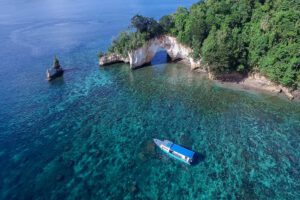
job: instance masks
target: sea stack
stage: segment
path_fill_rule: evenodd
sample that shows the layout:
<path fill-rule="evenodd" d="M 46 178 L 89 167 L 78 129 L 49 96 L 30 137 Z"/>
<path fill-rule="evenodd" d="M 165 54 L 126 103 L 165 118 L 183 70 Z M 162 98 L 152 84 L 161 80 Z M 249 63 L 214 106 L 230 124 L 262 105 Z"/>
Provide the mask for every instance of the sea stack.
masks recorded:
<path fill-rule="evenodd" d="M 49 69 L 47 69 L 47 80 L 50 81 L 51 81 L 59 77 L 63 76 L 64 70 L 61 68 L 58 58 L 55 56 L 53 63 L 53 67 Z"/>

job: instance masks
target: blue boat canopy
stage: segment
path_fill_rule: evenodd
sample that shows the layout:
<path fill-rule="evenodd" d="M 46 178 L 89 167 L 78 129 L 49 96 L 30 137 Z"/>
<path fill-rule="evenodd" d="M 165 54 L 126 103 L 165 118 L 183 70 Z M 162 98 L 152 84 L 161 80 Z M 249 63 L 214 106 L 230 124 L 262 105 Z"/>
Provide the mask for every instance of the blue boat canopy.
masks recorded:
<path fill-rule="evenodd" d="M 170 147 L 174 144 L 172 142 L 168 141 L 166 141 L 164 145 L 169 148 L 172 148 Z"/>
<path fill-rule="evenodd" d="M 177 152 L 187 157 L 192 159 L 195 153 L 195 152 L 189 150 L 178 145 L 174 144 L 173 144 L 170 149 L 173 151 Z"/>

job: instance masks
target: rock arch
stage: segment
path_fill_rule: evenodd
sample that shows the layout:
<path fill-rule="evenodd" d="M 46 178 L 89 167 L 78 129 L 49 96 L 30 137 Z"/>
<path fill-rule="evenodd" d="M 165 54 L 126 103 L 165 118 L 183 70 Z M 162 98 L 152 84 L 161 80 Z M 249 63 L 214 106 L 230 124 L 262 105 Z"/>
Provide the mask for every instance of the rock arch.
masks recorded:
<path fill-rule="evenodd" d="M 107 65 L 119 62 L 131 63 L 130 64 L 131 69 L 134 69 L 150 64 L 154 56 L 160 49 L 164 49 L 170 57 L 172 62 L 181 59 L 190 65 L 192 69 L 201 68 L 201 60 L 195 61 L 191 56 L 192 51 L 191 48 L 185 46 L 178 42 L 176 38 L 168 35 L 158 37 L 154 38 L 148 41 L 144 46 L 132 51 L 128 52 L 128 57 L 120 56 L 122 55 L 112 54 L 106 55 L 101 57 L 99 61 L 99 65 Z"/>
<path fill-rule="evenodd" d="M 190 55 L 192 51 L 191 49 L 177 42 L 176 38 L 169 36 L 160 36 L 162 37 L 157 37 L 148 41 L 147 44 L 140 48 L 128 53 L 129 61 L 130 65 L 132 69 L 138 68 L 142 66 L 150 64 L 154 56 L 159 50 L 164 49 L 170 57 L 172 62 L 180 59 L 182 59 L 189 62 L 189 63 L 193 69 L 200 67 L 200 61 L 194 61 L 194 59 L 192 59 Z"/>
<path fill-rule="evenodd" d="M 151 61 L 151 65 L 157 65 L 167 63 L 172 61 L 171 57 L 169 55 L 166 51 L 166 50 L 161 48 L 161 49 L 158 50 L 153 57 Z"/>

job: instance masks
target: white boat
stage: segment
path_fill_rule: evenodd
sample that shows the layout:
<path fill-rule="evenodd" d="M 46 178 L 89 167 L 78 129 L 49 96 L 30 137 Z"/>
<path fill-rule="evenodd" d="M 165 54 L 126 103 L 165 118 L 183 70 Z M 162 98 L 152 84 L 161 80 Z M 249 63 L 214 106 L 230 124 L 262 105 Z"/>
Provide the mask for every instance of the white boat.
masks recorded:
<path fill-rule="evenodd" d="M 155 144 L 162 150 L 170 156 L 185 163 L 190 165 L 193 161 L 195 156 L 195 152 L 194 152 L 172 142 L 168 140 L 164 140 L 162 141 L 158 139 L 153 139 Z"/>

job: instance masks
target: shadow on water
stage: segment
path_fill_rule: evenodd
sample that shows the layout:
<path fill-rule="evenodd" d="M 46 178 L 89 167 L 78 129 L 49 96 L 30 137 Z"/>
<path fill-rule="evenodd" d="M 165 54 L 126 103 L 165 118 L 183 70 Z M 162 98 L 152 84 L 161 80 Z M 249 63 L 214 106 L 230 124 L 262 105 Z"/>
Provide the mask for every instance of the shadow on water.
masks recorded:
<path fill-rule="evenodd" d="M 58 86 L 64 85 L 65 83 L 64 76 L 67 74 L 65 73 L 69 73 L 75 71 L 79 71 L 81 70 L 80 67 L 69 67 L 71 68 L 66 68 L 62 69 L 64 70 L 64 75 L 62 77 L 59 77 L 54 79 L 50 81 L 48 81 L 49 83 L 49 85 Z"/>
<path fill-rule="evenodd" d="M 194 152 L 195 152 L 194 158 L 192 164 L 190 165 L 194 165 L 193 166 L 198 164 L 204 161 L 206 157 L 205 154 L 198 152 L 185 145 L 180 145 L 183 147 Z"/>
<path fill-rule="evenodd" d="M 193 160 L 192 164 L 193 166 L 197 165 L 205 160 L 206 157 L 205 154 L 199 153 L 200 152 L 195 152 L 194 162 Z"/>
<path fill-rule="evenodd" d="M 79 67 L 73 67 L 69 68 L 64 68 L 64 72 L 69 72 L 76 71 L 80 71 L 81 68 Z"/>
<path fill-rule="evenodd" d="M 47 82 L 50 84 L 48 85 L 53 86 L 61 86 L 65 84 L 65 81 L 63 77 L 60 77 L 53 80 Z"/>
<path fill-rule="evenodd" d="M 189 150 L 193 151 L 194 152 L 195 152 L 194 158 L 192 164 L 190 165 L 197 165 L 205 160 L 206 157 L 205 154 L 195 151 L 188 147 L 183 145 L 180 146 L 182 146 Z"/>

